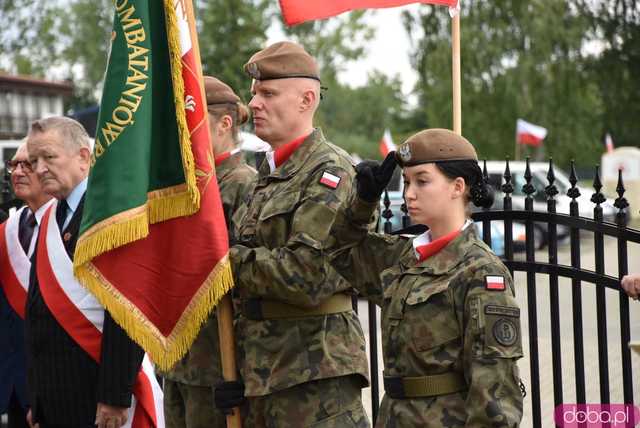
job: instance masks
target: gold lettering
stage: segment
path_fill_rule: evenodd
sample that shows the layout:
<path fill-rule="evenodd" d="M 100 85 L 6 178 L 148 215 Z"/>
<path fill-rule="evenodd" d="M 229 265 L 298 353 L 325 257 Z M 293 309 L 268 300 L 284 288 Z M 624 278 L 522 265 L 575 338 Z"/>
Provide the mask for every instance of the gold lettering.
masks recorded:
<path fill-rule="evenodd" d="M 134 26 L 141 26 L 142 24 L 139 18 L 132 19 L 131 17 L 135 11 L 135 7 L 131 5 L 131 7 L 122 12 L 119 12 L 118 15 L 120 19 L 122 24 L 123 30 L 126 30 Z"/>
<path fill-rule="evenodd" d="M 122 126 L 126 126 L 133 123 L 133 115 L 132 111 L 124 106 L 118 105 L 113 111 L 112 116 L 112 120 L 117 124 Z M 117 114 L 120 113 L 124 115 L 124 117 L 120 117 L 122 116 Z"/>
<path fill-rule="evenodd" d="M 120 1 L 116 0 L 115 3 L 116 10 L 119 11 L 125 7 L 127 5 L 128 1 L 129 0 Z"/>
<path fill-rule="evenodd" d="M 146 55 L 149 51 L 147 48 L 140 46 L 130 44 L 128 45 L 129 53 L 128 59 L 131 64 L 135 58 L 141 55 L 145 55 L 143 59 L 135 61 L 134 65 L 139 66 L 143 66 L 145 71 L 147 70 L 148 66 L 148 58 Z"/>
<path fill-rule="evenodd" d="M 96 137 L 94 148 L 95 157 L 98 158 L 102 156 L 102 153 L 103 155 L 105 151 L 104 147 L 97 137 Z"/>
<path fill-rule="evenodd" d="M 108 143 L 106 144 L 109 145 L 118 138 L 123 129 L 121 126 L 118 126 L 108 121 L 107 120 L 106 126 L 101 129 L 104 140 Z"/>
<path fill-rule="evenodd" d="M 137 42 L 142 42 L 146 39 L 145 32 L 143 27 L 134 30 L 123 33 L 125 34 L 125 38 L 128 44 L 133 44 Z"/>

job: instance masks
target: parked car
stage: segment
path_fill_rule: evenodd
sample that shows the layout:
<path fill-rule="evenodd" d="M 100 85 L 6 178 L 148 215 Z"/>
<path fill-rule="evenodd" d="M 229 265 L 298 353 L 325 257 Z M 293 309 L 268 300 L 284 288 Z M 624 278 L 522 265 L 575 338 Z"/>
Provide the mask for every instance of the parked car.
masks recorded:
<path fill-rule="evenodd" d="M 530 168 L 532 176 L 531 183 L 536 190 L 533 195 L 533 205 L 534 211 L 547 212 L 547 197 L 544 190 L 548 185 L 547 175 L 549 164 L 545 162 L 530 162 Z M 514 210 L 524 210 L 526 195 L 522 189 L 526 182 L 524 175 L 527 163 L 523 161 L 510 161 L 511 182 L 513 186 L 512 205 Z M 555 185 L 558 191 L 556 198 L 556 209 L 558 213 L 568 214 L 571 200 L 567 193 L 571 186 L 568 173 L 559 168 L 554 166 Z M 504 182 L 505 161 L 487 161 L 487 170 L 490 182 L 497 191 L 496 200 L 501 204 L 504 195 L 501 191 L 501 186 Z M 577 186 L 581 194 L 577 199 L 580 217 L 593 218 L 593 209 L 595 205 L 590 199 L 595 190 Z M 602 205 L 604 221 L 614 221 L 616 212 L 612 199 L 607 199 Z"/>

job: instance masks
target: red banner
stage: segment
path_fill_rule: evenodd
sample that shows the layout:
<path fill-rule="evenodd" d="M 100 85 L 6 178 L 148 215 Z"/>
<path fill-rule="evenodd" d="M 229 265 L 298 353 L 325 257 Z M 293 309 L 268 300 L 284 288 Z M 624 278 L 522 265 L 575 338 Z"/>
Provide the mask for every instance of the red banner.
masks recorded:
<path fill-rule="evenodd" d="M 413 3 L 433 4 L 454 7 L 458 4 L 458 0 L 280 0 L 280 5 L 285 22 L 290 26 L 311 20 L 322 19 L 338 15 L 345 12 L 353 10 L 375 8 L 387 8 L 396 7 Z"/>

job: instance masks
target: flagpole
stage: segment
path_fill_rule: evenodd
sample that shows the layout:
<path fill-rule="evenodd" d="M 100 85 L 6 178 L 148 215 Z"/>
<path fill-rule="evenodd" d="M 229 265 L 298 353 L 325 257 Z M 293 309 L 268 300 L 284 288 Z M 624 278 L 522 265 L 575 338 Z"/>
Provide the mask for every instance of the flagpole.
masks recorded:
<path fill-rule="evenodd" d="M 514 137 L 515 141 L 514 160 L 518 161 L 519 159 L 520 161 L 520 146 L 518 140 L 518 127 L 516 126 L 515 136 Z"/>
<path fill-rule="evenodd" d="M 460 48 L 460 11 L 452 18 L 452 77 L 453 89 L 452 93 L 453 97 L 453 131 L 460 135 L 461 135 L 461 71 Z"/>
<path fill-rule="evenodd" d="M 237 380 L 237 371 L 235 355 L 235 345 L 233 319 L 233 310 L 230 292 L 227 293 L 220 301 L 216 307 L 216 314 L 218 325 L 221 364 L 223 379 L 226 381 L 233 381 Z M 202 76 L 202 69 L 198 38 L 195 25 L 190 27 L 196 66 L 198 67 L 198 75 Z M 232 414 L 226 416 L 226 423 L 228 428 L 242 428 L 241 416 L 239 408 L 234 408 Z M 185 12 L 189 21 L 195 23 L 195 15 L 192 0 L 184 1 Z M 204 82 L 200 81 L 201 99 L 206 100 L 206 95 L 204 89 Z M 208 120 L 208 114 L 205 114 L 205 123 L 206 129 L 209 129 Z"/>

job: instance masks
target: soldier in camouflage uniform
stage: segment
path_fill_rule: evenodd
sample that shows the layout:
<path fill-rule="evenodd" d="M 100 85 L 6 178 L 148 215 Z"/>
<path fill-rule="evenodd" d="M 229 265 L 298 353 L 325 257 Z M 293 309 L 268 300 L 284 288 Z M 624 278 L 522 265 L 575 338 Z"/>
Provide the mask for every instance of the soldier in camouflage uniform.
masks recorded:
<path fill-rule="evenodd" d="M 289 42 L 280 42 L 260 51 L 250 59 L 245 69 L 254 80 L 252 86 L 253 98 L 249 104 L 253 114 L 256 134 L 274 149 L 261 164 L 254 192 L 234 216 L 234 237 L 238 243 L 231 250 L 236 291 L 242 302 L 237 328 L 242 374 L 250 412 L 243 425 L 250 427 L 369 427 L 361 400 L 361 388 L 369 384 L 364 336 L 357 316 L 352 308 L 351 285 L 328 265 L 325 249 L 332 244 L 329 232 L 333 219 L 350 192 L 354 169 L 347 153 L 326 141 L 321 130 L 313 127 L 313 116 L 319 102 L 320 88 L 317 66 L 312 57 L 300 46 Z"/>
<path fill-rule="evenodd" d="M 226 423 L 224 414 L 213 406 L 212 387 L 222 380 L 217 319 L 213 312 L 200 332 L 186 356 L 165 374 L 164 403 L 166 423 L 167 428 L 225 428 Z M 208 106 L 210 131 L 214 152 L 216 174 L 221 196 L 225 218 L 228 223 L 243 199 L 250 191 L 256 172 L 253 168 L 247 165 L 238 146 L 238 137 L 239 125 L 247 121 L 249 113 L 247 108 L 229 86 L 214 77 L 204 76 L 206 97 Z"/>
<path fill-rule="evenodd" d="M 494 199 L 482 178 L 475 150 L 466 139 L 448 130 L 433 129 L 420 132 L 407 140 L 395 154 L 390 154 L 382 165 L 368 161 L 357 166 L 357 188 L 344 215 L 336 219 L 332 232 L 339 240 L 331 262 L 364 295 L 382 307 L 382 336 L 385 393 L 376 427 L 516 427 L 520 423 L 523 407 L 517 361 L 522 355 L 520 313 L 511 276 L 501 261 L 476 235 L 473 223 L 468 219 L 467 206 L 470 199 L 478 206 L 490 206 Z M 413 222 L 427 225 L 431 230 L 412 239 L 368 232 L 367 223 L 378 206 L 380 194 L 388 182 L 398 160 L 403 167 L 406 203 Z"/>

